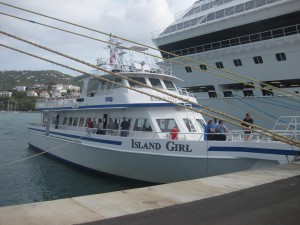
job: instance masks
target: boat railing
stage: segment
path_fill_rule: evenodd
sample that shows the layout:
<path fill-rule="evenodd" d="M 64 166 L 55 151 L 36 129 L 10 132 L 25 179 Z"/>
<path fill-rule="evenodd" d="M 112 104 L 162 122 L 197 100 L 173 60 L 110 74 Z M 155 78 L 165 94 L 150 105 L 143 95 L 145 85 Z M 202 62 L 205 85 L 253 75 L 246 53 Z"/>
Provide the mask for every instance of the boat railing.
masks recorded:
<path fill-rule="evenodd" d="M 70 95 L 66 95 L 64 96 L 59 97 L 43 98 L 37 99 L 37 102 L 46 102 L 55 100 L 59 101 L 60 100 L 73 100 L 77 98 L 79 96 Z"/>
<path fill-rule="evenodd" d="M 147 63 L 147 68 L 145 68 L 142 66 L 138 68 L 137 67 L 133 65 L 119 64 L 114 63 L 110 64 L 106 63 L 104 64 L 102 64 L 101 67 L 112 72 L 117 73 L 134 73 L 138 72 L 140 73 L 147 72 L 155 74 L 162 74 L 171 75 L 172 73 L 172 67 L 153 65 L 148 65 Z M 100 70 L 94 70 L 91 72 L 95 75 L 100 76 L 105 75 L 108 73 L 107 72 Z M 140 63 L 137 64 L 141 65 Z"/>
<path fill-rule="evenodd" d="M 176 88 L 179 94 L 181 95 L 190 97 L 195 98 L 195 95 L 192 93 L 186 90 L 188 89 L 184 88 L 180 88 L 178 87 Z"/>
<path fill-rule="evenodd" d="M 272 30 L 264 31 L 265 32 L 254 33 L 249 35 L 237 37 L 229 39 L 222 40 L 217 42 L 208 43 L 201 45 L 191 47 L 182 49 L 179 49 L 170 53 L 172 53 L 180 56 L 198 53 L 214 50 L 230 47 L 240 45 L 251 43 L 267 40 L 283 37 L 298 34 L 300 33 L 300 24 L 299 24 L 291 26 L 285 27 L 284 27 Z M 163 57 L 167 58 L 171 58 L 175 56 L 165 53 L 163 53 Z"/>
<path fill-rule="evenodd" d="M 178 140 L 189 140 L 198 141 L 208 139 L 203 137 L 211 135 L 210 141 L 224 141 L 241 142 L 245 141 L 245 135 L 244 130 L 232 130 L 228 133 L 222 134 L 217 133 L 211 134 L 206 134 L 202 132 L 187 132 L 189 133 L 179 132 L 178 135 Z M 60 125 L 55 129 L 55 124 L 51 124 L 50 127 L 53 130 L 61 131 L 61 130 L 79 133 L 80 136 L 100 135 L 119 136 L 122 134 L 120 129 L 115 130 L 111 129 L 103 129 L 98 134 L 97 128 L 77 127 L 76 126 Z M 133 131 L 129 130 L 127 138 L 154 139 L 168 139 L 172 140 L 169 132 L 164 132 L 142 131 Z M 270 142 L 279 141 L 275 138 L 272 138 L 264 136 L 262 131 L 256 132 L 255 131 L 251 134 L 251 138 L 247 141 L 258 142 Z M 285 137 L 294 139 L 299 140 L 300 135 L 300 131 L 296 130 L 288 132 L 285 130 L 273 130 L 274 133 L 281 135 Z M 47 123 L 42 123 L 32 122 L 28 125 L 35 127 L 47 127 Z"/>

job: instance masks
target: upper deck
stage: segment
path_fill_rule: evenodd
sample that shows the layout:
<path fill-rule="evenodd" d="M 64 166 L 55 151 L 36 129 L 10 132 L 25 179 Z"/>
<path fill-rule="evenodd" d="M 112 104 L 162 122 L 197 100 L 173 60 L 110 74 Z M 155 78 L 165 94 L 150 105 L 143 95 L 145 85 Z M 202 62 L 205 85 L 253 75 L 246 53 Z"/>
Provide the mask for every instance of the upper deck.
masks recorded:
<path fill-rule="evenodd" d="M 152 66 L 147 64 L 146 61 L 134 61 L 131 56 L 129 61 L 125 60 L 124 55 L 126 53 L 124 50 L 143 52 L 146 48 L 136 46 L 129 48 L 121 46 L 119 40 L 111 38 L 108 47 L 110 54 L 110 58 L 106 60 L 102 59 L 97 59 L 97 65 L 100 69 L 92 71 L 94 79 L 100 80 L 98 90 L 88 91 L 88 84 L 91 79 L 85 79 L 81 95 L 79 98 L 75 97 L 67 97 L 51 99 L 44 99 L 37 102 L 36 106 L 36 110 L 60 110 L 83 109 L 116 108 L 136 107 L 163 106 L 168 106 L 175 105 L 172 103 L 184 104 L 185 100 L 195 103 L 197 102 L 194 95 L 181 88 L 177 88 L 175 82 L 183 81 L 172 75 L 171 70 L 166 67 L 160 67 L 157 65 Z"/>
<path fill-rule="evenodd" d="M 234 0 L 229 2 L 224 0 L 224 4 L 216 4 L 220 1 L 201 1 L 201 3 L 196 3 L 190 8 L 178 19 L 166 28 L 153 32 L 153 41 L 155 45 L 164 50 L 168 51 L 172 51 L 189 47 L 196 46 L 229 39 L 244 36 L 296 25 L 300 24 L 298 15 L 300 8 L 298 1 L 294 0 Z M 202 11 L 201 8 L 208 8 Z"/>

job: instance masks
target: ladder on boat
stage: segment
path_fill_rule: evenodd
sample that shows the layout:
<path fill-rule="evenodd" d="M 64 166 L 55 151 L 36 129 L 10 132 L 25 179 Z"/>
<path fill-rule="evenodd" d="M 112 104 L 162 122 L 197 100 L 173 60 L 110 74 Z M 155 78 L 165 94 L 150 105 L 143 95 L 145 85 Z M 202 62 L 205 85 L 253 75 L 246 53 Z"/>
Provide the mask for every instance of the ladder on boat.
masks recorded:
<path fill-rule="evenodd" d="M 189 127 L 191 132 L 197 132 L 197 130 L 195 126 L 192 121 L 196 121 L 196 119 L 193 111 L 189 110 L 190 109 L 185 108 L 187 113 L 187 124 Z M 192 104 L 188 103 L 184 103 L 184 106 L 191 108 L 193 108 Z"/>

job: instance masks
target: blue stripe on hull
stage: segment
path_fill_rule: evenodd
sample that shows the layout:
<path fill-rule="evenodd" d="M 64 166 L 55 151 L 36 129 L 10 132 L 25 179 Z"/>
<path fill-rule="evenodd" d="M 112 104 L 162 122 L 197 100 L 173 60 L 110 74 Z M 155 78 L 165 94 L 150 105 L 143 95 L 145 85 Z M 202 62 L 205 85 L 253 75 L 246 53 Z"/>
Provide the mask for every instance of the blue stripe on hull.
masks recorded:
<path fill-rule="evenodd" d="M 267 154 L 280 155 L 284 155 L 295 156 L 299 154 L 299 151 L 291 150 L 269 149 L 261 148 L 257 148 L 239 147 L 227 147 L 221 146 L 223 147 L 217 146 L 212 146 L 214 147 L 209 147 L 208 151 L 221 152 L 239 152 L 258 153 Z"/>
<path fill-rule="evenodd" d="M 99 143 L 102 143 L 116 145 L 122 145 L 122 141 L 115 141 L 109 140 L 99 139 L 88 137 L 79 136 L 79 135 L 64 134 L 57 132 L 50 131 L 49 134 L 52 135 L 59 135 L 57 136 L 72 138 L 80 140 L 86 140 Z M 46 131 L 33 128 L 27 128 L 30 130 L 36 131 L 41 133 L 39 134 L 43 134 Z"/>

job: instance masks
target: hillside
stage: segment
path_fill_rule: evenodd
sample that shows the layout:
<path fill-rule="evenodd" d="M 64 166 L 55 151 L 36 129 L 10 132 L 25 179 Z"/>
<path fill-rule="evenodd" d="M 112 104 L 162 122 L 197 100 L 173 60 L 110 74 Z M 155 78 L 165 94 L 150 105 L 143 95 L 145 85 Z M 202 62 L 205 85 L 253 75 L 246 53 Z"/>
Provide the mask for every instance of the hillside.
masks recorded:
<path fill-rule="evenodd" d="M 31 87 L 35 84 L 45 84 L 49 85 L 58 84 L 68 84 L 72 85 L 81 86 L 82 82 L 79 82 L 80 79 L 69 75 L 68 74 L 64 74 L 58 71 L 48 70 L 45 70 L 41 71 L 0 71 L 0 91 L 7 90 L 7 91 L 11 90 L 17 86 L 22 86 Z"/>

